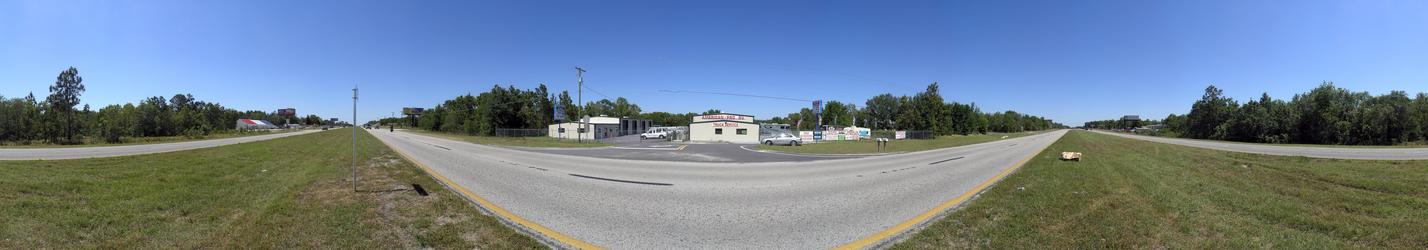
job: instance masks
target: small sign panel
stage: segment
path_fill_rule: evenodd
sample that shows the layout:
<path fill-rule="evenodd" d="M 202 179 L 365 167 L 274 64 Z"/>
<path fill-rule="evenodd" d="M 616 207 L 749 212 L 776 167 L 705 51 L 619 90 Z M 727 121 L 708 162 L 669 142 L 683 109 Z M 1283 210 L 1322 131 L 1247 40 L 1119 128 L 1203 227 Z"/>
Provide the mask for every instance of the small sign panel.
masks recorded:
<path fill-rule="evenodd" d="M 554 109 L 553 116 L 555 121 L 559 122 L 560 121 L 564 121 L 567 119 L 566 118 L 563 105 L 556 105 Z"/>

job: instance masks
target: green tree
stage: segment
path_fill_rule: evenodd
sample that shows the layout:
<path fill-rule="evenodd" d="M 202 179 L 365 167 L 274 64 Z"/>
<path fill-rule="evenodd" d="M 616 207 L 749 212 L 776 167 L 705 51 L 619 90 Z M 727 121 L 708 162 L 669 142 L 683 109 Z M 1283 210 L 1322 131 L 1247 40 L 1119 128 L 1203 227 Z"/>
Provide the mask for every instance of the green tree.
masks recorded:
<path fill-rule="evenodd" d="M 913 108 L 917 110 L 918 119 L 922 122 L 923 127 L 917 129 L 934 131 L 934 133 L 941 135 L 950 134 L 949 125 L 940 123 L 938 118 L 945 117 L 945 112 L 944 101 L 940 94 L 939 86 L 937 82 L 933 82 L 927 87 L 925 91 L 917 94 L 914 98 L 914 104 Z"/>
<path fill-rule="evenodd" d="M 79 96 L 86 90 L 76 68 L 72 67 L 60 73 L 55 82 L 49 89 L 51 93 L 46 100 L 46 114 L 50 120 L 57 123 L 49 138 L 56 143 L 67 144 L 77 143 L 82 131 L 82 126 L 76 118 L 74 107 L 79 103 Z"/>
<path fill-rule="evenodd" d="M 1201 100 L 1197 101 L 1192 107 L 1191 111 L 1187 116 L 1187 121 L 1188 129 L 1186 136 L 1191 138 L 1206 139 L 1215 137 L 1219 127 L 1227 121 L 1237 105 L 1232 99 L 1223 96 L 1223 91 L 1212 85 L 1206 88 Z"/>

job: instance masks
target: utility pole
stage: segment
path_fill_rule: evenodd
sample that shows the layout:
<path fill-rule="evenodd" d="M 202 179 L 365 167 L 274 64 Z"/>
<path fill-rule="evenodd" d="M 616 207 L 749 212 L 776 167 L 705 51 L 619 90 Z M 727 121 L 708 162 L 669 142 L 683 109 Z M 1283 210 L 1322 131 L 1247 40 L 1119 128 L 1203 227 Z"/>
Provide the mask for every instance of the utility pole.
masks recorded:
<path fill-rule="evenodd" d="M 583 75 L 584 69 L 578 66 L 576 66 L 578 80 L 577 97 L 578 97 L 577 104 L 582 112 L 577 112 L 577 116 L 581 116 L 584 110 L 583 103 Z M 577 130 L 577 142 L 583 142 L 583 136 L 585 128 L 585 120 L 581 117 L 577 117 L 577 119 L 580 119 L 579 126 Z"/>
<path fill-rule="evenodd" d="M 357 134 L 357 126 L 356 128 L 357 113 L 358 88 L 354 86 L 353 93 L 353 102 L 352 125 L 353 132 L 352 139 L 352 158 L 351 162 L 352 170 L 352 186 L 354 193 L 357 191 L 357 170 L 356 166 L 357 152 L 357 146 L 356 142 Z"/>

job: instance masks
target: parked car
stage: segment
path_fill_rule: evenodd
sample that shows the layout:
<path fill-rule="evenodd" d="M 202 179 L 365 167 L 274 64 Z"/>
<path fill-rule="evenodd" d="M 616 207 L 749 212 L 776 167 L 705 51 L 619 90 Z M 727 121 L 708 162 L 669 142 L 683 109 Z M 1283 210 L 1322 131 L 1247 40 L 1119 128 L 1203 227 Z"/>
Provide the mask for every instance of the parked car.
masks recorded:
<path fill-rule="evenodd" d="M 670 132 L 668 129 L 662 128 L 652 128 L 641 134 L 640 137 L 642 140 L 647 139 L 664 139 L 668 137 Z"/>
<path fill-rule="evenodd" d="M 796 136 L 786 133 L 780 133 L 763 139 L 763 143 L 766 145 L 777 145 L 800 146 L 802 143 L 800 137 Z"/>

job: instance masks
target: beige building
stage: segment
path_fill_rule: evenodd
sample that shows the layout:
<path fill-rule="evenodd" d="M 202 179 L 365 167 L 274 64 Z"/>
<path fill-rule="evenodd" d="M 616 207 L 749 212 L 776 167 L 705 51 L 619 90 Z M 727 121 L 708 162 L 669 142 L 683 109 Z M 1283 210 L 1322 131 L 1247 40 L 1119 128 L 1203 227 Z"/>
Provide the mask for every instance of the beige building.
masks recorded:
<path fill-rule="evenodd" d="M 571 122 L 548 125 L 548 137 L 567 139 L 582 139 L 586 140 L 599 139 L 643 133 L 652 125 L 652 121 L 645 119 L 635 119 L 611 117 L 599 116 L 601 117 L 586 117 L 578 122 Z M 583 130 L 579 129 L 583 126 Z"/>
<path fill-rule="evenodd" d="M 755 144 L 759 144 L 760 125 L 755 122 L 753 116 L 734 114 L 717 114 L 713 115 L 694 116 L 689 127 L 689 141 L 712 142 L 721 142 Z"/>

